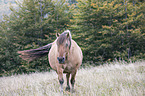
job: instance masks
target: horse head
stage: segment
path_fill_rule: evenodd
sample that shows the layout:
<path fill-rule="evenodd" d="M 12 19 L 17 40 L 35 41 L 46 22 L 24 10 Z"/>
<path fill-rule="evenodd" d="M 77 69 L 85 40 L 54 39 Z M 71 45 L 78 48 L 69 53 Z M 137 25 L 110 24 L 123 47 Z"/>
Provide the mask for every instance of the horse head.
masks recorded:
<path fill-rule="evenodd" d="M 67 58 L 67 55 L 71 46 L 71 34 L 69 30 L 64 31 L 62 34 L 58 34 L 57 32 L 57 43 L 58 51 L 58 55 L 57 59 L 60 64 L 64 64 Z"/>

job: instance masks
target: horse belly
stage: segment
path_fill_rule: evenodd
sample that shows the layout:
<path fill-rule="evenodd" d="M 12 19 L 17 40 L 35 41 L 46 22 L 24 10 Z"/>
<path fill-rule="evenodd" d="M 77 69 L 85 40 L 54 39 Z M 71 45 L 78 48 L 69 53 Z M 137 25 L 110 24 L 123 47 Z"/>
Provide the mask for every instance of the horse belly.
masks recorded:
<path fill-rule="evenodd" d="M 63 72 L 64 73 L 72 73 L 74 68 L 72 67 L 66 67 Z"/>
<path fill-rule="evenodd" d="M 48 55 L 49 63 L 51 67 L 53 70 L 57 70 L 56 60 L 57 62 L 56 55 L 56 46 L 53 46 L 50 50 Z"/>
<path fill-rule="evenodd" d="M 70 64 L 65 64 L 64 71 L 63 73 L 71 73 L 78 69 L 80 66 L 80 65 L 76 63 L 77 64 L 73 64 L 69 63 Z"/>

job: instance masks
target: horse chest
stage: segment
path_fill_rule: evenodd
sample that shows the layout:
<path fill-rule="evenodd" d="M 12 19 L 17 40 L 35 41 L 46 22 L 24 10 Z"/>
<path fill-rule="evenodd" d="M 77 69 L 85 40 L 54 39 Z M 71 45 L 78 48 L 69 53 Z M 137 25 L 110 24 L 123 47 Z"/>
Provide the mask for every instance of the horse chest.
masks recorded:
<path fill-rule="evenodd" d="M 73 64 L 67 63 L 63 65 L 62 66 L 63 71 L 64 69 L 64 73 L 70 73 L 74 70 L 75 66 L 71 65 Z"/>

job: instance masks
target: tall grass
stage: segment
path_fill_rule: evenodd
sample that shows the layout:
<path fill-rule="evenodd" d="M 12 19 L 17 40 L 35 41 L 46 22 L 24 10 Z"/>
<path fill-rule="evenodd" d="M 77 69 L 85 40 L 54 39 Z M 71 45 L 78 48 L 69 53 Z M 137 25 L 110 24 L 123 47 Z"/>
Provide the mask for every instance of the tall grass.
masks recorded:
<path fill-rule="evenodd" d="M 105 64 L 101 66 L 95 67 L 93 67 L 83 68 L 78 71 L 76 78 L 75 89 L 75 93 L 70 94 L 72 93 L 65 91 L 64 92 L 64 96 L 145 96 L 145 61 L 141 61 L 143 62 L 137 62 L 128 64 L 124 62 L 115 62 L 111 64 Z M 53 71 L 49 72 L 39 73 L 34 73 L 27 75 L 28 74 L 19 75 L 15 75 L 8 77 L 1 77 L 0 80 L 0 96 L 59 96 L 60 94 L 59 81 L 58 83 L 57 74 Z M 66 79 L 65 82 L 64 86 L 66 86 Z"/>

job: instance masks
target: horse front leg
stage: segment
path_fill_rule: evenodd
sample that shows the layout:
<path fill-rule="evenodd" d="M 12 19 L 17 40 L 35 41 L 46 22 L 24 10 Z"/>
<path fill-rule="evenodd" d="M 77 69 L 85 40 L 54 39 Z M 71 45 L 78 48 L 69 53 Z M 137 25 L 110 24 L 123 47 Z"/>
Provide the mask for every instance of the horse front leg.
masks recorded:
<path fill-rule="evenodd" d="M 63 85 L 64 81 L 63 76 L 63 69 L 62 68 L 58 68 L 57 70 L 58 78 L 60 85 L 61 90 L 61 94 L 63 94 Z"/>

